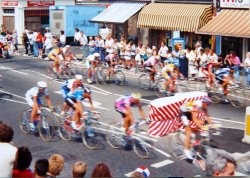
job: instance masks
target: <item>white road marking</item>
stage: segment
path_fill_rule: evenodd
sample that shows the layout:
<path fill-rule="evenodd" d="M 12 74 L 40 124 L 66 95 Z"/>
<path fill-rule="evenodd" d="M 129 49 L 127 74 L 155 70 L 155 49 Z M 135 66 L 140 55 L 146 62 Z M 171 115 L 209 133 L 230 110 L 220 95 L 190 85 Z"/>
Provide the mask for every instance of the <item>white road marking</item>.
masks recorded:
<path fill-rule="evenodd" d="M 29 75 L 27 73 L 18 71 L 8 67 L 2 66 L 0 66 L 1 69 L 6 69 L 11 71 L 17 73 L 25 75 Z"/>
<path fill-rule="evenodd" d="M 133 170 L 132 172 L 130 172 L 126 174 L 123 174 L 127 177 L 131 177 L 134 172 Z"/>
<path fill-rule="evenodd" d="M 151 167 L 158 168 L 165 166 L 169 164 L 171 164 L 175 162 L 171 160 L 165 160 L 163 161 L 162 161 L 158 163 L 152 164 Z"/>
<path fill-rule="evenodd" d="M 16 103 L 28 105 L 28 103 L 23 102 L 15 100 L 5 98 L 1 98 L 0 101 L 1 99 L 4 100 L 14 102 Z"/>
<path fill-rule="evenodd" d="M 94 88 L 106 93 L 111 94 L 113 94 L 111 92 L 107 91 L 95 86 L 91 85 L 85 83 L 84 85 Z"/>
<path fill-rule="evenodd" d="M 25 97 L 20 96 L 9 92 L 3 91 L 5 90 L 0 90 L 0 92 L 1 92 L 12 95 L 19 98 L 26 100 Z"/>
<path fill-rule="evenodd" d="M 93 103 L 94 108 L 105 110 L 109 111 L 110 109 L 102 107 L 101 106 L 102 104 L 101 103 L 96 101 L 92 101 Z M 85 101 L 83 101 L 82 104 L 87 107 L 91 107 L 90 106 L 89 102 Z"/>
<path fill-rule="evenodd" d="M 248 176 L 248 175 L 241 173 L 236 171 L 234 176 Z"/>
<path fill-rule="evenodd" d="M 237 121 L 230 120 L 218 118 L 212 117 L 215 121 L 216 120 L 227 122 L 230 122 L 240 124 L 245 125 L 245 123 Z"/>

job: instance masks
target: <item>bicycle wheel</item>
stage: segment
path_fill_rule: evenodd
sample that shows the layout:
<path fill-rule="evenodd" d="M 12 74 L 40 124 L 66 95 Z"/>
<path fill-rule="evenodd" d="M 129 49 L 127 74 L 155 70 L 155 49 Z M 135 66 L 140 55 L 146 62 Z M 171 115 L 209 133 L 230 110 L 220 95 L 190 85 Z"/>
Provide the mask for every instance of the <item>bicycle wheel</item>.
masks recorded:
<path fill-rule="evenodd" d="M 64 125 L 59 125 L 58 128 L 58 133 L 61 139 L 65 140 L 66 141 L 72 140 L 71 139 L 70 131 L 69 133 L 64 127 Z"/>
<path fill-rule="evenodd" d="M 221 97 L 221 94 L 220 94 L 215 91 L 212 91 L 208 93 L 208 95 L 210 98 L 213 104 L 214 103 L 220 103 L 222 95 Z"/>
<path fill-rule="evenodd" d="M 189 91 L 188 86 L 187 84 L 183 84 L 182 82 L 177 84 L 176 83 L 175 93 L 179 93 L 188 92 Z"/>
<path fill-rule="evenodd" d="M 113 77 L 113 81 L 114 81 L 116 85 L 123 86 L 125 81 L 125 76 L 123 72 L 119 70 L 116 70 L 114 73 Z"/>
<path fill-rule="evenodd" d="M 98 124 L 92 123 L 91 124 L 91 125 L 85 123 L 86 126 L 82 134 L 82 140 L 85 146 L 90 149 L 94 150 L 97 149 L 98 145 L 98 138 L 97 140 L 98 134 L 98 126 L 99 128 Z"/>
<path fill-rule="evenodd" d="M 139 87 L 142 89 L 148 90 L 150 87 L 150 79 L 148 74 L 142 74 L 139 78 Z"/>
<path fill-rule="evenodd" d="M 1 76 L 0 74 L 0 88 L 2 88 L 3 78 L 2 74 Z"/>
<path fill-rule="evenodd" d="M 118 128 L 121 128 L 121 124 L 119 123 L 111 123 L 107 130 L 108 130 L 107 138 L 106 138 L 108 145 L 109 145 L 113 148 L 117 149 L 122 147 L 123 135 L 122 135 L 118 133 L 119 131 L 115 129 L 118 125 Z"/>
<path fill-rule="evenodd" d="M 46 142 L 51 140 L 51 138 L 52 140 L 50 127 L 48 121 L 49 120 L 51 119 L 45 116 L 42 116 L 39 122 L 37 127 L 39 132 L 39 136 L 40 136 L 42 140 L 46 141 Z"/>
<path fill-rule="evenodd" d="M 29 124 L 30 116 L 30 112 L 29 110 L 25 110 L 23 111 L 22 111 L 20 115 L 18 120 L 20 129 L 23 133 L 27 134 L 30 133 L 30 128 Z"/>
<path fill-rule="evenodd" d="M 139 138 L 136 138 L 134 141 L 133 145 L 133 149 L 136 155 L 140 157 L 141 158 L 145 159 L 149 157 L 148 147 L 147 146 L 144 141 Z"/>
<path fill-rule="evenodd" d="M 244 93 L 242 91 L 238 90 L 234 90 L 230 92 L 227 96 L 227 97 L 231 104 L 235 107 L 243 107 L 245 104 L 245 100 Z"/>
<path fill-rule="evenodd" d="M 98 68 L 96 71 L 96 80 L 97 84 L 103 85 L 106 81 L 107 73 L 107 69 L 105 68 Z"/>

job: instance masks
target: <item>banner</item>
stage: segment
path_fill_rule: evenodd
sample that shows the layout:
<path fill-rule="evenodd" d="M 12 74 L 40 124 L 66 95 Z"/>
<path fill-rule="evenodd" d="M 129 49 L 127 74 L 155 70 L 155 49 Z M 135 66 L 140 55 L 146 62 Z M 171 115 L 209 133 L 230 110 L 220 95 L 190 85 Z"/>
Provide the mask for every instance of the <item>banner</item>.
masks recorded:
<path fill-rule="evenodd" d="M 1 0 L 3 1 L 0 0 L 0 6 L 18 6 L 18 1 L 16 0 Z"/>
<path fill-rule="evenodd" d="M 43 7 L 54 6 L 55 5 L 55 1 L 51 0 L 39 1 L 32 0 L 34 1 L 28 1 L 27 4 L 28 7 Z"/>
<path fill-rule="evenodd" d="M 225 8 L 243 8 L 248 9 L 250 8 L 250 4 L 249 0 L 220 0 L 220 7 Z"/>

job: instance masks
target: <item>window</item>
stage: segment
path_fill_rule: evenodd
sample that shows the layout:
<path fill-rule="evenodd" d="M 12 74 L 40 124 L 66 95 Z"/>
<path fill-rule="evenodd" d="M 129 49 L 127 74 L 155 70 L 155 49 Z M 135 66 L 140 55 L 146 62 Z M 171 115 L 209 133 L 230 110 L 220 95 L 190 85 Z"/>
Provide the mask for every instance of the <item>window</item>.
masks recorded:
<path fill-rule="evenodd" d="M 14 14 L 15 12 L 15 10 L 13 9 L 3 9 L 3 13 L 6 14 Z"/>

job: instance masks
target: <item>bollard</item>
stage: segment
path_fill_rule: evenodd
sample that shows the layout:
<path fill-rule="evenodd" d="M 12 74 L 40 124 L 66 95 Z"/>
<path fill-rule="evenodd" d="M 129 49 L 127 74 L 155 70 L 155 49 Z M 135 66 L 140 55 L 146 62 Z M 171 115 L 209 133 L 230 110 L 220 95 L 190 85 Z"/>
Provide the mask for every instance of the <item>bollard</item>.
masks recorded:
<path fill-rule="evenodd" d="M 245 126 L 244 139 L 243 137 L 242 142 L 249 144 L 250 144 L 250 106 L 246 108 L 246 113 L 245 122 L 246 122 Z"/>

